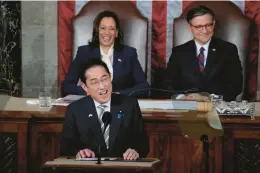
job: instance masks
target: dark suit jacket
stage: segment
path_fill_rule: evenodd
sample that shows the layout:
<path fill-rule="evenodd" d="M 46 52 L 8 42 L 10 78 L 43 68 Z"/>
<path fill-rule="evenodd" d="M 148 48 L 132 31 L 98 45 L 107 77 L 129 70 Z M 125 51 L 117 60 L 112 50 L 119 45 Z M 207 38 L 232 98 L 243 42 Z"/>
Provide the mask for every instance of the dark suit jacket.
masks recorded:
<path fill-rule="evenodd" d="M 185 90 L 193 88 L 197 88 L 199 92 L 203 92 L 214 93 L 219 95 L 223 95 L 224 100 L 228 101 L 235 100 L 237 95 L 239 95 L 242 91 L 242 86 L 243 80 L 241 63 L 239 59 L 237 47 L 233 44 L 219 39 L 215 37 L 213 37 L 210 42 L 206 64 L 205 68 L 203 73 L 200 72 L 198 58 L 196 55 L 196 46 L 194 40 L 192 40 L 182 45 L 173 48 L 171 56 L 164 74 L 164 79 L 162 85 L 163 89 L 176 90 Z"/>
<path fill-rule="evenodd" d="M 137 57 L 136 49 L 131 47 L 122 45 L 123 46 L 117 46 L 120 48 L 114 49 L 113 66 L 113 79 L 112 83 L 113 87 L 113 92 L 120 92 L 120 94 L 128 95 L 134 91 L 140 89 L 149 87 L 149 85 L 145 78 L 145 76 Z M 100 51 L 99 47 L 94 48 L 87 45 L 78 47 L 77 55 L 75 59 L 72 63 L 66 76 L 64 81 L 62 83 L 62 95 L 64 96 L 68 94 L 81 95 L 86 95 L 85 91 L 83 90 L 81 86 L 77 86 L 78 80 L 79 82 L 80 73 L 83 73 L 81 67 L 82 64 L 91 58 L 101 58 Z M 132 95 L 134 96 L 142 96 L 147 92 L 137 92 Z"/>
<path fill-rule="evenodd" d="M 95 106 L 93 99 L 89 95 L 69 105 L 67 109 L 66 116 L 62 132 L 61 141 L 61 156 L 75 156 L 79 150 L 88 148 L 93 151 L 97 154 L 97 150 L 99 141 L 101 141 L 101 156 L 122 157 L 124 152 L 129 148 L 135 149 L 139 153 L 140 157 L 146 157 L 149 151 L 149 145 L 148 138 L 144 130 L 144 126 L 139 106 L 137 101 L 135 98 L 123 95 L 113 94 L 111 100 L 111 109 L 112 119 L 110 127 L 109 144 L 109 148 L 107 151 L 106 146 L 101 130 L 101 126 L 99 122 Z"/>

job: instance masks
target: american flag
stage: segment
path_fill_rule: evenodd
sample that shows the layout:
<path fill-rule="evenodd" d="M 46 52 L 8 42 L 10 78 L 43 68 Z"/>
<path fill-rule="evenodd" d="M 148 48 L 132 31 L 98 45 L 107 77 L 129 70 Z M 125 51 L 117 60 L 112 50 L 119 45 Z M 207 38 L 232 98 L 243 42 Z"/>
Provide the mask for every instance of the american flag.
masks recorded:
<path fill-rule="evenodd" d="M 172 46 L 172 39 L 173 33 L 172 28 L 174 19 L 180 16 L 185 9 L 195 1 L 184 1 L 180 0 L 176 1 L 171 0 L 165 1 L 149 1 L 137 0 L 132 2 L 140 12 L 140 13 L 148 19 L 148 59 L 147 70 L 151 72 L 147 77 L 147 80 L 152 83 L 155 75 L 166 67 L 168 60 L 171 54 Z M 81 10 L 88 2 L 88 0 L 78 0 L 74 1 L 58 1 L 58 48 L 59 52 L 58 59 L 58 81 L 60 85 L 66 74 L 73 59 L 73 30 L 72 26 L 73 18 L 79 14 Z M 233 3 L 240 9 L 243 14 L 249 18 L 256 24 L 256 28 L 252 32 L 252 36 L 250 39 L 248 60 L 249 64 L 248 63 L 249 74 L 248 91 L 252 99 L 254 99 L 257 93 L 258 83 L 260 84 L 257 79 L 258 67 L 260 22 L 260 2 L 256 1 L 240 1 L 230 1 Z M 258 77 L 260 80 L 260 75 Z"/>

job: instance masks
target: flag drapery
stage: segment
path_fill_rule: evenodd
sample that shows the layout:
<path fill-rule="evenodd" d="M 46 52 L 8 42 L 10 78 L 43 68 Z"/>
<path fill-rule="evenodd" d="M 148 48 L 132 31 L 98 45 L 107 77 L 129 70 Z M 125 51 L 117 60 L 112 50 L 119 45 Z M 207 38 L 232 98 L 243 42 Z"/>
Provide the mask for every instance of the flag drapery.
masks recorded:
<path fill-rule="evenodd" d="M 154 76 L 165 68 L 171 54 L 172 46 L 172 38 L 173 34 L 172 29 L 174 18 L 179 17 L 186 8 L 194 2 L 192 1 L 180 1 L 182 0 L 174 1 L 170 0 L 166 1 L 148 1 L 139 0 L 135 1 L 131 1 L 144 17 L 145 16 L 148 20 L 148 53 L 148 62 L 147 66 L 148 74 L 147 78 L 152 84 L 154 80 Z M 60 85 L 66 74 L 73 59 L 73 18 L 79 14 L 81 10 L 88 2 L 88 0 L 83 1 L 81 0 L 77 0 L 73 1 L 59 1 L 58 4 L 58 84 Z M 256 25 L 252 32 L 249 45 L 248 66 L 249 72 L 248 91 L 252 99 L 257 94 L 257 79 L 258 67 L 259 45 L 260 19 L 260 2 L 256 1 L 243 1 L 239 0 L 237 1 L 232 1 L 242 12 L 246 16 L 252 20 Z"/>

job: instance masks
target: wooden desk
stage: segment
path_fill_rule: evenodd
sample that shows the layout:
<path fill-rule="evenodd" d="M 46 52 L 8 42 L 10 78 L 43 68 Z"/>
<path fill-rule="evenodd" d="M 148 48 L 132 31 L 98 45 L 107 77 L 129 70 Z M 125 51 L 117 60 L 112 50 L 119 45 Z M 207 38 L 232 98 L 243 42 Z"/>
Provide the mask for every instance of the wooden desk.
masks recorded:
<path fill-rule="evenodd" d="M 96 161 L 76 161 L 75 159 L 59 158 L 52 161 L 48 161 L 43 165 L 42 169 L 42 173 L 67 172 L 103 172 L 110 173 L 108 172 L 114 173 L 118 172 L 131 173 L 137 172 L 144 173 L 159 173 L 160 171 L 160 161 L 157 159 L 145 159 L 145 160 L 141 162 L 135 161 L 136 162 L 120 161 L 102 161 L 102 164 L 96 164 Z"/>
<path fill-rule="evenodd" d="M 59 157 L 59 148 L 60 134 L 62 129 L 64 114 L 66 107 L 54 107 L 51 111 L 47 112 L 33 111 L 28 112 L 14 111 L 0 111 L 0 128 L 1 140 L 0 145 L 4 143 L 5 148 L 0 146 L 0 152 L 13 157 L 8 157 L 4 159 L 5 172 L 16 173 L 27 173 L 35 173 L 40 172 L 40 167 L 47 161 Z M 182 136 L 178 123 L 178 118 L 176 113 L 150 112 L 143 112 L 143 117 L 145 124 L 145 128 L 149 136 L 150 147 L 149 158 L 156 158 L 161 159 L 162 173 L 173 173 L 171 172 L 185 173 L 189 172 L 196 173 L 201 173 L 204 169 L 204 159 L 201 140 L 197 139 L 187 139 Z M 237 118 L 220 118 L 224 129 L 224 137 L 218 137 L 210 138 L 210 173 L 259 172 L 260 154 L 260 104 L 256 104 L 256 116 L 254 120 Z M 11 141 L 13 147 L 9 148 Z"/>

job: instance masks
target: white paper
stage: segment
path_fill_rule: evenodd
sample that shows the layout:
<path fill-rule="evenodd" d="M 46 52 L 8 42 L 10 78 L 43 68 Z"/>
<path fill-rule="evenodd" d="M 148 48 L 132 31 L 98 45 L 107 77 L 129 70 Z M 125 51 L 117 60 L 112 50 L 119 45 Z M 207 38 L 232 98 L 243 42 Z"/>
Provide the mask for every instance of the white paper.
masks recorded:
<path fill-rule="evenodd" d="M 141 110 L 142 109 L 154 109 L 171 110 L 197 110 L 197 102 L 195 101 L 188 101 L 170 100 L 138 100 L 138 102 Z"/>
<path fill-rule="evenodd" d="M 66 97 L 60 98 L 59 98 L 52 103 L 52 105 L 67 106 L 71 103 L 84 97 L 86 96 L 84 95 L 67 95 Z"/>
<path fill-rule="evenodd" d="M 75 160 L 80 161 L 96 161 L 99 159 L 95 158 L 78 158 Z M 101 161 L 106 161 L 104 160 L 108 161 L 112 161 L 117 159 L 118 158 L 113 158 L 103 157 L 102 156 Z"/>
<path fill-rule="evenodd" d="M 39 99 L 29 99 L 31 100 L 26 100 L 26 103 L 32 105 L 38 105 L 39 103 Z"/>

